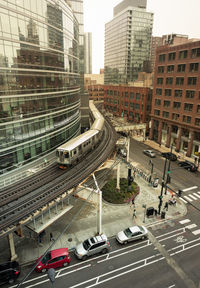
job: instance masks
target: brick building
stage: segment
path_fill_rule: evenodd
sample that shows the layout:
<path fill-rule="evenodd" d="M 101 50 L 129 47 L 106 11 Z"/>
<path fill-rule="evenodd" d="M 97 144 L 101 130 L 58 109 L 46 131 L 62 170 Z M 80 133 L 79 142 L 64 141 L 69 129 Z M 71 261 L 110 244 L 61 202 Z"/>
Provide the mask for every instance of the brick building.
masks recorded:
<path fill-rule="evenodd" d="M 151 125 L 150 138 L 169 147 L 172 145 L 179 151 L 185 152 L 187 156 L 193 156 L 195 153 L 200 151 L 200 72 L 200 40 L 189 40 L 181 45 L 167 45 L 157 48 L 154 78 L 154 82 L 151 117 Z"/>
<path fill-rule="evenodd" d="M 114 115 L 120 117 L 125 117 L 129 122 L 140 123 L 148 123 L 150 119 L 151 103 L 152 89 L 147 87 L 139 87 L 123 85 L 104 85 L 104 108 L 109 111 Z"/>
<path fill-rule="evenodd" d="M 97 101 L 104 100 L 104 76 L 103 69 L 100 69 L 100 74 L 85 74 L 84 79 L 84 88 L 87 92 L 88 91 L 90 101 L 91 100 L 95 100 Z"/>

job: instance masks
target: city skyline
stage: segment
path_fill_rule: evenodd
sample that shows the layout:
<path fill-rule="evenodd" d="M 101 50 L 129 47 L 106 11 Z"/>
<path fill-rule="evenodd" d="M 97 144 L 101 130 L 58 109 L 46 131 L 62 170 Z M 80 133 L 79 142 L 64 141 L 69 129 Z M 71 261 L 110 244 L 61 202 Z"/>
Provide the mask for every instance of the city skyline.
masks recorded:
<path fill-rule="evenodd" d="M 174 0 L 162 1 L 162 6 L 159 0 L 147 0 L 147 11 L 155 13 L 154 14 L 153 36 L 162 36 L 162 35 L 174 33 L 187 35 L 191 38 L 200 38 L 200 34 L 198 22 L 198 12 L 200 8 L 200 4 L 199 0 L 180 0 L 172 1 Z M 110 0 L 108 1 L 104 0 L 100 1 L 94 0 L 84 0 L 84 28 L 85 32 L 92 32 L 93 50 L 92 60 L 93 64 L 92 71 L 98 74 L 100 70 L 100 68 L 104 68 L 104 43 L 105 23 L 106 23 L 113 19 L 113 8 L 122 1 L 120 0 Z M 169 18 L 170 22 L 166 23 Z M 178 22 L 177 19 L 177 14 L 178 16 Z"/>

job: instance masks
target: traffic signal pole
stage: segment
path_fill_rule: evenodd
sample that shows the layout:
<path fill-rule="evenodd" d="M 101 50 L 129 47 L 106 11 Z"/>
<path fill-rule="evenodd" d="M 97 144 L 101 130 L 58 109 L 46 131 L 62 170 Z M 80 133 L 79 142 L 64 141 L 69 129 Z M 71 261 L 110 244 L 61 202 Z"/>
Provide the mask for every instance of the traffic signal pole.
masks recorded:
<path fill-rule="evenodd" d="M 165 162 L 164 167 L 163 175 L 161 188 L 161 192 L 159 198 L 160 201 L 158 207 L 158 214 L 160 214 L 160 212 L 162 204 L 163 193 L 163 189 L 165 185 L 165 178 L 166 168 L 167 162 L 167 158 L 165 158 Z"/>

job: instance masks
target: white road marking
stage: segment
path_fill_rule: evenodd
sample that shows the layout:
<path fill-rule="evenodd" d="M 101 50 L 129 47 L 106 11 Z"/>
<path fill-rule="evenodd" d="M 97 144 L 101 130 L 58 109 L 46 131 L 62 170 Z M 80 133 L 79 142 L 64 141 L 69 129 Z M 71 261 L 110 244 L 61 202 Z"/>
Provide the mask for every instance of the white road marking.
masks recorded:
<path fill-rule="evenodd" d="M 196 194 L 198 193 L 193 193 L 196 197 L 200 198 L 200 195 Z"/>
<path fill-rule="evenodd" d="M 198 226 L 196 224 L 192 224 L 184 227 L 188 229 L 192 229 Z"/>
<path fill-rule="evenodd" d="M 185 192 L 198 188 L 198 186 L 194 186 L 181 190 L 184 192 Z"/>
<path fill-rule="evenodd" d="M 200 234 L 200 229 L 196 230 L 191 232 L 194 233 L 192 234 L 196 235 Z"/>
<path fill-rule="evenodd" d="M 197 200 L 197 198 L 191 194 L 189 194 L 189 198 L 190 197 L 195 200 Z"/>
<path fill-rule="evenodd" d="M 185 199 L 191 202 L 194 201 L 188 197 L 189 196 L 184 196 Z"/>
<path fill-rule="evenodd" d="M 196 192 L 199 194 L 200 194 L 200 191 Z"/>
<path fill-rule="evenodd" d="M 185 219 L 178 222 L 181 224 L 185 224 L 191 222 L 191 220 L 187 219 Z"/>
<path fill-rule="evenodd" d="M 178 198 L 185 203 L 189 203 L 182 198 L 182 197 Z"/>

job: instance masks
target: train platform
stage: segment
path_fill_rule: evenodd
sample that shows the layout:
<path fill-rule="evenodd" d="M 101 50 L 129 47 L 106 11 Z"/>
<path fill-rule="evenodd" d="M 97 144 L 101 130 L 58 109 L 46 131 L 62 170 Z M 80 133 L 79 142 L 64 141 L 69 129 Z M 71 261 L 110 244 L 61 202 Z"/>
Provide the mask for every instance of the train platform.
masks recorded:
<path fill-rule="evenodd" d="M 97 206 L 95 201 L 85 201 L 83 191 L 79 197 L 73 197 L 73 203 L 70 203 L 73 207 L 68 213 L 64 214 L 61 218 L 46 229 L 39 241 L 33 238 L 29 230 L 24 229 L 24 237 L 20 238 L 14 234 L 15 247 L 19 262 L 21 266 L 31 264 L 51 246 L 51 250 L 56 248 L 67 247 L 73 254 L 73 250 L 76 245 L 89 237 L 94 236 L 97 232 Z M 109 204 L 103 201 L 102 208 L 102 232 L 106 234 L 108 238 L 114 238 L 117 233 L 129 226 L 138 225 L 144 225 L 147 227 L 182 217 L 187 213 L 186 205 L 176 196 L 176 205 L 174 206 L 169 205 L 168 210 L 164 209 L 165 202 L 167 202 L 172 196 L 170 191 L 163 195 L 163 202 L 160 215 L 149 215 L 147 218 L 146 211 L 150 211 L 153 208 L 158 210 L 159 201 L 159 197 L 161 190 L 160 184 L 155 188 L 150 185 L 139 173 L 136 173 L 135 180 L 140 188 L 140 192 L 135 199 L 135 204 L 129 203 L 121 205 L 115 205 Z M 7 239 L 0 239 L 0 262 L 6 261 L 10 258 Z M 121 177 L 127 177 L 128 172 L 126 163 L 121 163 Z M 136 209 L 136 217 L 133 217 L 133 210 Z M 78 214 L 76 218 L 73 217 L 76 213 Z M 81 213 L 79 213 L 81 207 Z"/>

